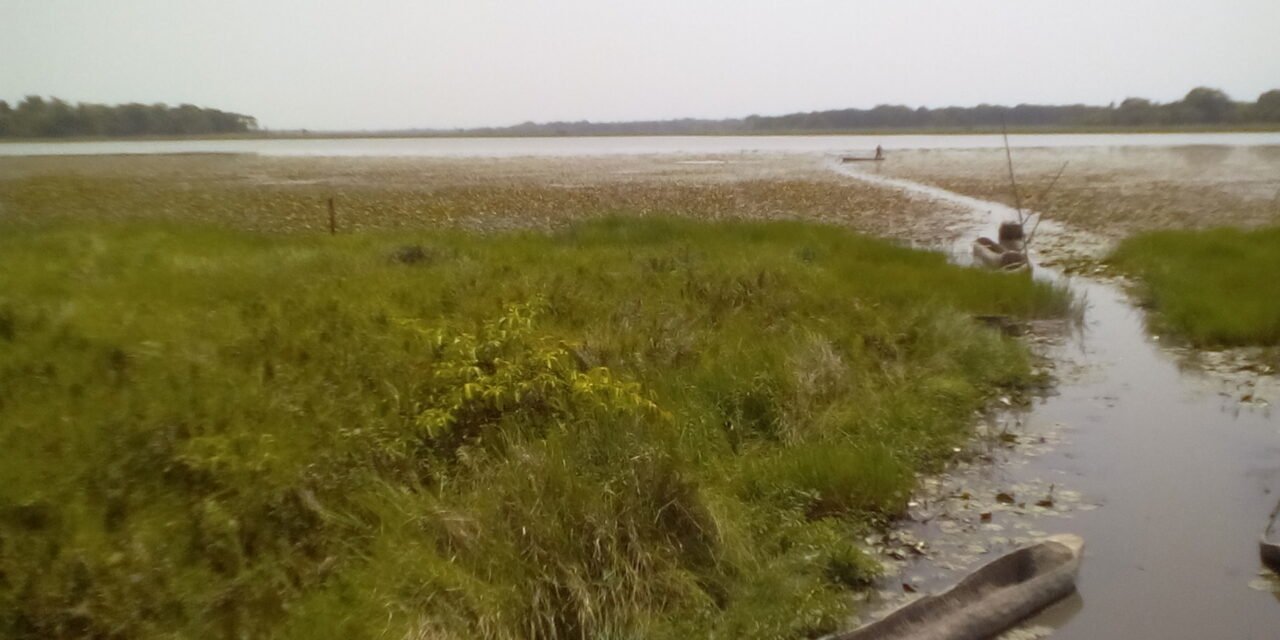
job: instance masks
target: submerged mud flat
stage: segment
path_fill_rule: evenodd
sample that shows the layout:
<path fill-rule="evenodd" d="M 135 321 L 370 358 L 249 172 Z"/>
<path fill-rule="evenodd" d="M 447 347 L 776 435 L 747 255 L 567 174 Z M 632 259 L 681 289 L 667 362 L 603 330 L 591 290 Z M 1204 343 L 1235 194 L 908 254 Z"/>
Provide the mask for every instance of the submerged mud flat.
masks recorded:
<path fill-rule="evenodd" d="M 897 191 L 848 181 L 825 170 L 812 156 L 732 154 L 533 158 L 286 158 L 225 154 L 176 156 L 0 157 L 0 216 L 20 221 L 150 219 L 283 233 L 328 231 L 328 199 L 334 199 L 338 232 L 445 227 L 481 231 L 560 229 L 579 220 L 611 215 L 631 216 L 674 215 L 703 220 L 802 220 L 840 225 L 878 236 L 925 242 L 956 235 L 952 213 Z"/>
<path fill-rule="evenodd" d="M 1048 609 L 1010 637 L 1043 635 L 1052 629 L 1054 638 L 1271 638 L 1280 623 L 1280 606 L 1270 586 L 1275 584 L 1258 562 L 1256 543 L 1280 491 L 1280 422 L 1270 409 L 1270 378 L 1245 370 L 1233 380 L 1185 366 L 1185 358 L 1145 331 L 1144 316 L 1116 282 L 1066 276 L 1042 267 L 1037 275 L 1065 283 L 1088 302 L 1081 329 L 1048 344 L 1045 353 L 1058 363 L 1055 391 L 1015 417 L 1014 439 L 1047 446 L 1012 447 L 988 467 L 959 468 L 937 480 L 947 498 L 948 517 L 937 524 L 917 512 L 899 535 L 939 551 L 906 558 L 900 571 L 883 585 L 887 594 L 932 589 L 974 562 L 968 556 L 989 559 L 1000 551 L 1010 528 L 1032 535 L 1069 532 L 1084 536 L 1087 550 L 1077 595 Z M 895 178 L 895 186 L 970 206 L 979 233 L 1013 212 L 998 203 L 982 202 Z M 973 509 L 956 500 L 958 488 L 970 486 L 959 497 L 1005 492 L 993 501 L 1020 509 L 988 510 L 989 498 Z M 1047 495 L 1047 488 L 1071 501 L 1046 500 L 1039 511 L 1023 507 L 1021 495 Z M 1052 224 L 1041 232 L 1064 243 L 1070 231 Z M 1248 385 L 1247 394 L 1223 390 L 1231 385 Z M 851 172 L 852 177 L 886 183 L 885 179 Z M 962 544 L 959 554 L 946 546 Z"/>
<path fill-rule="evenodd" d="M 1173 228 L 1200 228 L 1223 225 L 1250 226 L 1280 223 L 1280 146 L 1236 146 L 1203 145 L 1162 148 L 1115 146 L 1067 149 L 1033 148 L 1012 151 L 1022 204 L 1063 225 L 1076 236 L 1085 230 L 1112 240 L 1137 231 Z M 894 152 L 885 167 L 876 167 L 875 175 L 913 180 L 986 201 L 1014 205 L 1003 149 L 985 150 L 938 150 Z M 1051 248 L 1041 244 L 1042 252 L 1051 256 Z"/>

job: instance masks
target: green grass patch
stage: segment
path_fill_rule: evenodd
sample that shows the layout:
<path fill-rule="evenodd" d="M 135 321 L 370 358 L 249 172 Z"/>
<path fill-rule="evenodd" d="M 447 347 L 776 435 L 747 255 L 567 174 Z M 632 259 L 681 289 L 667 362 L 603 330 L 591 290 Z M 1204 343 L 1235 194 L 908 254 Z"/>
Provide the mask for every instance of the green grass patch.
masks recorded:
<path fill-rule="evenodd" d="M 851 542 L 860 531 L 900 512 L 918 473 L 944 464 L 989 396 L 1033 383 L 1023 347 L 971 322 L 969 315 L 1060 316 L 1069 305 L 1063 293 L 1023 277 L 957 268 L 938 255 L 908 250 L 832 227 L 795 223 L 704 223 L 666 219 L 607 219 L 548 234 L 481 235 L 446 231 L 340 236 L 268 235 L 147 223 L 22 225 L 0 227 L 0 635 L 7 637 L 263 637 L 332 638 L 807 637 L 833 630 L 850 611 L 849 591 L 873 577 L 877 566 Z"/>
<path fill-rule="evenodd" d="M 1114 266 L 1141 279 L 1141 296 L 1154 311 L 1153 322 L 1157 330 L 1185 338 L 1194 346 L 1280 346 L 1280 231 L 1280 226 L 1248 231 L 1226 228 L 1203 231 L 1165 231 L 1142 234 L 1126 239 L 1108 259 Z"/>

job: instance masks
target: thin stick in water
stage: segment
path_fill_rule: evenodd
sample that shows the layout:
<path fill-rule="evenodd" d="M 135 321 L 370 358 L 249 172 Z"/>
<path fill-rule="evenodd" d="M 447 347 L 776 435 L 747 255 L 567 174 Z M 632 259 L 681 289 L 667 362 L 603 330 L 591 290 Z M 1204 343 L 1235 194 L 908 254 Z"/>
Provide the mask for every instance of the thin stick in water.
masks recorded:
<path fill-rule="evenodd" d="M 331 235 L 336 234 L 336 217 L 334 200 L 331 196 L 328 200 L 329 224 L 329 228 Z"/>
<path fill-rule="evenodd" d="M 1041 201 L 1046 197 L 1056 184 L 1062 174 L 1069 163 L 1069 161 L 1065 161 L 1062 165 L 1049 184 L 1034 200 L 1038 206 Z"/>

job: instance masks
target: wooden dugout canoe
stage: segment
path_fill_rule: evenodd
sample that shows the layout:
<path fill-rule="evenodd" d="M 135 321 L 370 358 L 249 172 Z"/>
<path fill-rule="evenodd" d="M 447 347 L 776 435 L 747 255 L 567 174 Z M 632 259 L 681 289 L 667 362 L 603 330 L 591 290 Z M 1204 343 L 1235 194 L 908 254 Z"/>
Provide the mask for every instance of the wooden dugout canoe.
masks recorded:
<path fill-rule="evenodd" d="M 1280 511 L 1280 503 L 1271 514 L 1267 526 L 1259 540 L 1259 544 L 1260 560 L 1265 566 L 1274 571 L 1280 574 L 1280 541 L 1276 541 L 1273 537 L 1273 533 L 1277 516 Z"/>
<path fill-rule="evenodd" d="M 1271 541 L 1264 535 L 1259 542 L 1260 559 L 1265 566 L 1274 571 L 1280 573 L 1280 543 Z"/>
<path fill-rule="evenodd" d="M 979 237 L 973 244 L 972 251 L 976 262 L 989 268 L 1010 271 L 1021 271 L 1030 269 L 1030 265 L 1025 253 L 1009 249 L 986 237 Z"/>
<path fill-rule="evenodd" d="M 846 633 L 829 636 L 829 640 L 986 640 L 1006 630 L 1051 604 L 1073 593 L 1085 542 L 1078 536 L 1065 534 L 1050 537 L 1039 543 L 1013 551 L 985 565 L 945 592 L 921 598 L 898 609 L 882 619 Z"/>

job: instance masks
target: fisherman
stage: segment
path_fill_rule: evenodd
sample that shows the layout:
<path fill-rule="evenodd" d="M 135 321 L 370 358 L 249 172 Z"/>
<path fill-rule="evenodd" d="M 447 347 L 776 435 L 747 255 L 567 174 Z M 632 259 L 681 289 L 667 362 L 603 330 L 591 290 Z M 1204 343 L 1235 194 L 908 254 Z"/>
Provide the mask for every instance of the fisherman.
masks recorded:
<path fill-rule="evenodd" d="M 883 160 L 883 151 L 882 146 L 878 145 L 876 146 L 874 160 Z"/>

